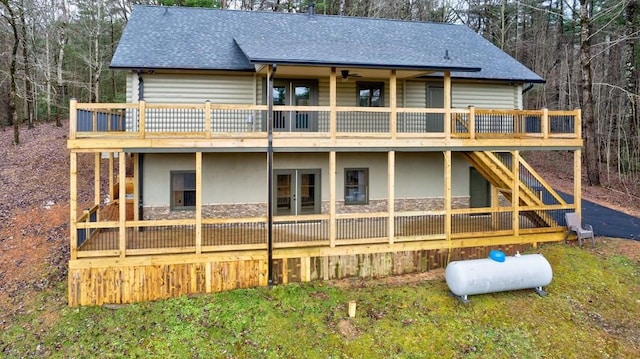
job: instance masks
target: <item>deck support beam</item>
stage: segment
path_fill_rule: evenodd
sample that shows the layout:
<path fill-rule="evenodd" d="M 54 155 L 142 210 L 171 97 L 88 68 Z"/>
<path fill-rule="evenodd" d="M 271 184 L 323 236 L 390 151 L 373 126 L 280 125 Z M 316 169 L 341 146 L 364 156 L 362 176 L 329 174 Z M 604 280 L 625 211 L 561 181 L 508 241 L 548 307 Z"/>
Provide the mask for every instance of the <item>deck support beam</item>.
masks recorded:
<path fill-rule="evenodd" d="M 133 220 L 136 221 L 140 220 L 139 202 L 140 200 L 140 153 L 134 153 L 132 158 L 133 162 L 133 201 L 132 205 L 133 215 Z"/>
<path fill-rule="evenodd" d="M 389 244 L 394 244 L 395 232 L 395 177 L 395 151 L 389 151 L 388 154 L 388 220 L 388 232 Z"/>
<path fill-rule="evenodd" d="M 332 141 L 336 141 L 337 119 L 337 114 L 336 110 L 337 106 L 337 87 L 336 68 L 332 66 L 329 81 L 329 104 L 330 108 L 329 121 L 329 129 L 331 136 Z"/>
<path fill-rule="evenodd" d="M 519 236 L 519 221 L 520 199 L 520 169 L 519 171 L 520 163 L 520 152 L 516 150 L 512 152 L 512 164 L 513 182 L 512 202 L 513 210 L 512 221 L 512 225 L 514 236 Z"/>
<path fill-rule="evenodd" d="M 101 153 L 97 151 L 94 155 L 94 206 L 99 205 L 101 201 L 100 186 L 100 169 Z M 99 217 L 95 219 L 99 221 Z M 99 210 L 98 213 L 99 215 Z"/>
<path fill-rule="evenodd" d="M 449 71 L 444 71 L 444 84 L 443 88 L 444 96 L 443 102 L 444 108 L 444 123 L 445 139 L 448 140 L 451 138 L 451 132 L 452 128 L 451 119 L 451 75 Z"/>
<path fill-rule="evenodd" d="M 77 217 L 77 160 L 78 154 L 75 152 L 71 152 L 70 155 L 70 259 L 77 259 L 77 223 L 76 225 Z"/>
<path fill-rule="evenodd" d="M 114 201 L 115 197 L 114 190 L 114 153 L 110 151 L 109 154 L 109 164 L 108 169 L 109 173 L 108 177 L 109 199 L 110 202 Z"/>
<path fill-rule="evenodd" d="M 335 247 L 337 229 L 336 214 L 336 152 L 332 150 L 329 154 L 329 183 L 330 189 L 329 212 L 330 216 L 329 223 L 329 239 L 331 248 Z"/>
<path fill-rule="evenodd" d="M 449 244 L 449 249 L 451 246 L 451 241 L 452 207 L 452 163 L 452 151 L 444 151 L 444 210 L 445 208 L 444 227 L 445 237 Z"/>
<path fill-rule="evenodd" d="M 124 152 L 119 152 L 119 166 L 118 170 L 119 174 L 119 192 L 118 196 L 119 214 L 119 247 L 120 257 L 123 258 L 126 256 L 126 160 L 126 156 Z"/>
<path fill-rule="evenodd" d="M 574 198 L 575 212 L 578 214 L 579 218 L 582 218 L 581 213 L 581 154 L 581 150 L 575 150 L 574 153 Z"/>
<path fill-rule="evenodd" d="M 390 89 L 390 104 L 389 102 L 390 110 L 390 132 L 391 138 L 395 140 L 397 137 L 397 80 L 396 69 L 391 70 L 389 83 Z"/>
<path fill-rule="evenodd" d="M 196 183 L 195 212 L 195 246 L 196 254 L 202 254 L 202 152 L 195 152 L 195 179 Z"/>

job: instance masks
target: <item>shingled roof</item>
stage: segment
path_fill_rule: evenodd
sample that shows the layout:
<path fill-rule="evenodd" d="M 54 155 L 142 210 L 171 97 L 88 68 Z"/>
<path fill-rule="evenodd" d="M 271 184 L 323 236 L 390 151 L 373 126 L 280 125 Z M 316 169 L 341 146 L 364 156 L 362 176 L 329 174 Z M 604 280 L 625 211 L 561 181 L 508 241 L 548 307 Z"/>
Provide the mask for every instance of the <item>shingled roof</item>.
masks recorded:
<path fill-rule="evenodd" d="M 140 69 L 190 69 L 255 71 L 255 64 L 296 64 L 305 65 L 452 71 L 453 77 L 531 82 L 543 82 L 542 78 L 465 26 L 448 24 L 364 18 L 269 12 L 222 10 L 174 7 L 136 6 L 127 24 L 111 63 L 111 68 Z"/>

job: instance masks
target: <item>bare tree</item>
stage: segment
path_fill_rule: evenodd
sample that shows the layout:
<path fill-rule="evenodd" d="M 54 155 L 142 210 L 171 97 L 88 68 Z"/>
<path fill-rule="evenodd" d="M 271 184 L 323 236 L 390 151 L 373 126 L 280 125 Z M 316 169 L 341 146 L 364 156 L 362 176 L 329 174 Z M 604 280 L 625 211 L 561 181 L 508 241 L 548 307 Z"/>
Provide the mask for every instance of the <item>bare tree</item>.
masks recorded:
<path fill-rule="evenodd" d="M 13 35 L 13 44 L 11 52 L 10 69 L 9 68 L 10 88 L 8 102 L 8 125 L 13 125 L 14 133 L 13 143 L 17 146 L 20 142 L 19 131 L 19 124 L 17 118 L 17 109 L 16 105 L 17 89 L 17 59 L 20 40 L 16 21 L 18 20 L 14 10 L 14 5 L 7 0 L 0 0 L 0 2 L 4 7 L 2 15 L 9 24 Z"/>
<path fill-rule="evenodd" d="M 593 81 L 591 47 L 591 10 L 592 6 L 590 0 L 580 0 L 580 24 L 581 28 L 580 45 L 581 85 L 582 95 L 582 113 L 585 143 L 586 167 L 587 177 L 590 185 L 601 185 L 600 177 L 599 162 L 597 140 L 596 125 L 594 115 L 594 105 L 592 89 L 593 85 Z"/>

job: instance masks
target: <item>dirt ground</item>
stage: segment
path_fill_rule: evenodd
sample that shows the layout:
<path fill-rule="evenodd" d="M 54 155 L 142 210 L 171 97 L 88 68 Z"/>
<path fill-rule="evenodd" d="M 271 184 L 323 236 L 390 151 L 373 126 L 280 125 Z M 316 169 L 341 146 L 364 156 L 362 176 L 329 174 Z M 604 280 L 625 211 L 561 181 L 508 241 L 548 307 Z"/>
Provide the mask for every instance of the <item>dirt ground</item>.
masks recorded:
<path fill-rule="evenodd" d="M 68 131 L 67 126 L 59 128 L 50 123 L 43 123 L 32 129 L 22 128 L 20 146 L 12 145 L 12 133 L 10 129 L 0 130 L 0 309 L 19 305 L 20 299 L 32 292 L 40 290 L 66 279 L 69 252 L 68 231 L 69 209 L 68 205 L 69 193 L 68 177 L 69 171 L 69 158 L 66 143 Z M 583 186 L 583 197 L 593 201 L 640 217 L 640 198 L 628 193 L 640 193 L 611 180 L 603 187 Z M 569 154 L 555 153 L 549 156 L 541 155 L 526 157 L 553 187 L 572 193 L 572 158 Z M 625 240 L 605 239 L 618 252 L 640 262 L 640 242 Z M 442 270 L 428 273 L 384 279 L 385 281 L 403 283 L 437 278 L 443 275 Z M 79 171 L 93 172 L 92 158 L 88 156 L 79 156 Z M 92 189 L 79 185 L 79 198 L 80 202 L 88 202 L 92 197 Z M 367 285 L 356 280 L 348 280 L 343 283 L 350 285 Z"/>

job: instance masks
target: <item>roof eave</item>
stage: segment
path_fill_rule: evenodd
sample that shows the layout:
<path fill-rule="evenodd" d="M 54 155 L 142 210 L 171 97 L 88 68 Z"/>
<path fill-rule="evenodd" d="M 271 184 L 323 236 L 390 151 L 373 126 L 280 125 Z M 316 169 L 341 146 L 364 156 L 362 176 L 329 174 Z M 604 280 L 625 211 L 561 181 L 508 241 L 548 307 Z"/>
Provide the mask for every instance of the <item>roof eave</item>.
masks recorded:
<path fill-rule="evenodd" d="M 262 64 L 266 65 L 270 64 L 285 65 L 296 65 L 320 67 L 339 67 L 362 68 L 389 69 L 396 69 L 422 71 L 439 71 L 462 72 L 478 72 L 482 69 L 478 67 L 454 66 L 423 66 L 409 65 L 387 64 L 356 63 L 354 62 L 335 62 L 313 61 L 308 61 L 269 59 L 258 59 L 254 58 L 249 61 L 254 64 Z"/>

